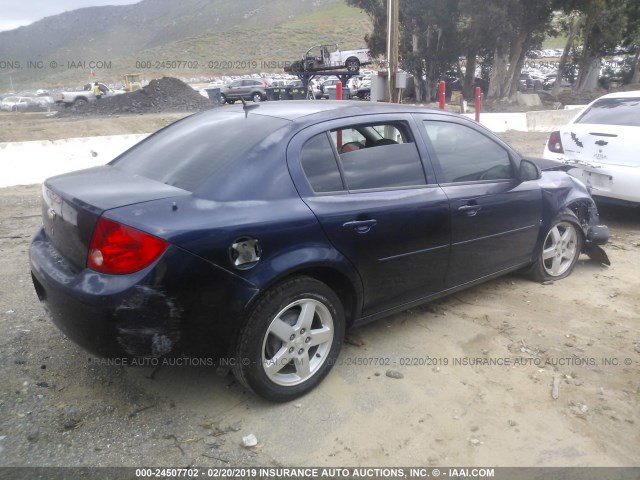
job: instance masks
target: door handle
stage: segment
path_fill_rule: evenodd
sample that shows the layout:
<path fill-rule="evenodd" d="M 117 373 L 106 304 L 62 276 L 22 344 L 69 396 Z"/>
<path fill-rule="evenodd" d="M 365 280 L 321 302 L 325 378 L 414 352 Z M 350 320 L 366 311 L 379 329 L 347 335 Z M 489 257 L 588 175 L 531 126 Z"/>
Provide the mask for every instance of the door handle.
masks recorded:
<path fill-rule="evenodd" d="M 458 210 L 461 211 L 466 212 L 468 216 L 474 216 L 480 211 L 482 207 L 481 206 L 476 204 L 475 205 L 471 205 L 467 204 L 469 205 L 465 205 L 458 207 Z"/>
<path fill-rule="evenodd" d="M 360 234 L 368 233 L 371 229 L 373 227 L 377 224 L 377 220 L 373 219 L 368 220 L 354 221 L 345 222 L 342 226 L 345 229 L 351 229 L 355 231 Z"/>

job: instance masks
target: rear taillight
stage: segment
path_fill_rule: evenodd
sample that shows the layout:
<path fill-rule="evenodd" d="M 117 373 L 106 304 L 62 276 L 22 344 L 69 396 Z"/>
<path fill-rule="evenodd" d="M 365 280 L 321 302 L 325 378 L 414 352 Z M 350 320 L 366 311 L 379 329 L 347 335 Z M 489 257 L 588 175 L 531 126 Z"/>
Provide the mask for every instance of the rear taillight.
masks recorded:
<path fill-rule="evenodd" d="M 547 144 L 547 148 L 554 153 L 564 153 L 564 152 L 561 140 L 560 131 L 553 131 L 550 136 Z"/>
<path fill-rule="evenodd" d="M 101 217 L 96 225 L 91 242 L 87 263 L 88 268 L 107 274 L 127 274 L 136 272 L 148 266 L 166 250 L 168 243 L 161 239 L 131 227 Z"/>

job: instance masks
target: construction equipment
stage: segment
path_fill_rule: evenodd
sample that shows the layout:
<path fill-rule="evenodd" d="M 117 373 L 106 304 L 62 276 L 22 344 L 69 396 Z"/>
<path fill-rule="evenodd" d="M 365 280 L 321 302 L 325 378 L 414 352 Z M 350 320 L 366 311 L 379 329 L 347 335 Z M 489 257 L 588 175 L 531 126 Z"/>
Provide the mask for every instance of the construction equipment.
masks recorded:
<path fill-rule="evenodd" d="M 124 82 L 124 89 L 129 92 L 135 91 L 143 88 L 141 80 L 141 74 L 126 74 L 123 76 Z"/>

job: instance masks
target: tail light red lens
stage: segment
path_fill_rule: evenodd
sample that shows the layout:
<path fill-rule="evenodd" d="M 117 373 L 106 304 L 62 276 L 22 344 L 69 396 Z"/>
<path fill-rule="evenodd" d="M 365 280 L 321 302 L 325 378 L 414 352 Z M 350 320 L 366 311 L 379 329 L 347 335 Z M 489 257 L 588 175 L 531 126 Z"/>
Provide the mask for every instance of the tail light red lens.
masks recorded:
<path fill-rule="evenodd" d="M 168 243 L 161 239 L 131 227 L 100 217 L 94 231 L 88 255 L 87 267 L 96 271 L 109 274 L 128 274 L 136 272 L 148 266 L 160 256 L 168 248 Z"/>
<path fill-rule="evenodd" d="M 547 146 L 550 151 L 554 153 L 564 153 L 564 152 L 561 140 L 560 131 L 553 131 L 550 136 L 548 141 Z"/>

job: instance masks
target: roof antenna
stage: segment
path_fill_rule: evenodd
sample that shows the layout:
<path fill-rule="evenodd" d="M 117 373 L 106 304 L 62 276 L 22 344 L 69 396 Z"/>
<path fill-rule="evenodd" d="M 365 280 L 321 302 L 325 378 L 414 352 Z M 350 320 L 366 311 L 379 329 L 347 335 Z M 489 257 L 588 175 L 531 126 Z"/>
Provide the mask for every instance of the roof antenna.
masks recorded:
<path fill-rule="evenodd" d="M 257 108 L 261 105 L 255 103 L 250 105 L 248 105 L 242 95 L 240 97 L 243 105 L 243 109 L 245 113 L 245 118 L 249 117 L 248 116 L 249 111 Z"/>

